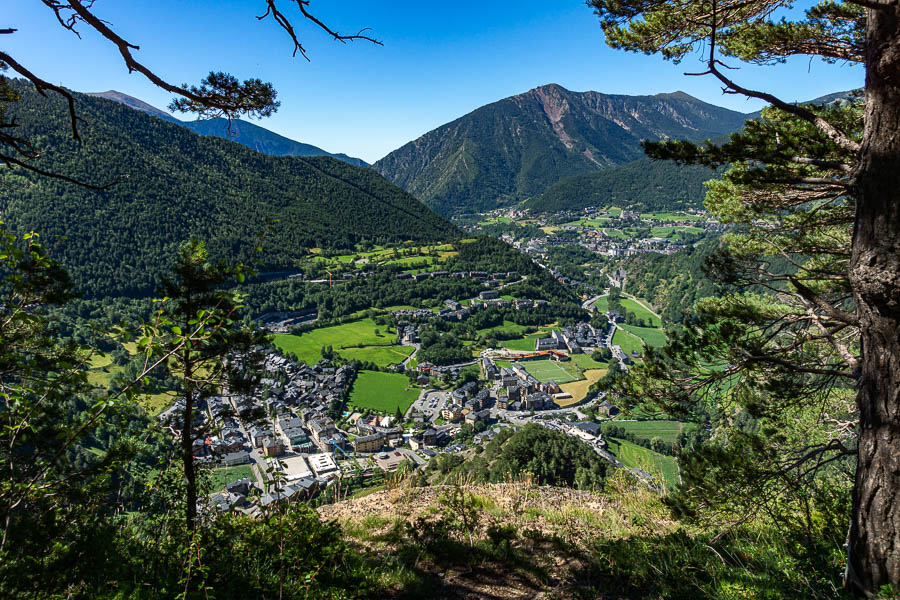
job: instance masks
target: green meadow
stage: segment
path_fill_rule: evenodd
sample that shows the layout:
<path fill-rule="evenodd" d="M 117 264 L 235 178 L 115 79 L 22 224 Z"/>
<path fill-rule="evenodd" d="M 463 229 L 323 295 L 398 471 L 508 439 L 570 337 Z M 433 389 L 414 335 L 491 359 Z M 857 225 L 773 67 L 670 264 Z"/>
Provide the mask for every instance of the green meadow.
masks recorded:
<path fill-rule="evenodd" d="M 352 389 L 348 403 L 357 408 L 374 410 L 392 415 L 398 408 L 404 413 L 419 395 L 419 388 L 412 386 L 406 376 L 402 374 L 378 372 L 374 371 L 361 371 L 358 375 Z"/>
<path fill-rule="evenodd" d="M 320 349 L 324 346 L 331 346 L 335 352 L 347 358 L 373 362 L 381 367 L 400 362 L 411 353 L 412 348 L 396 345 L 396 334 L 386 332 L 386 327 L 377 325 L 370 317 L 339 325 L 314 329 L 297 335 L 291 334 L 274 334 L 274 344 L 284 351 L 311 365 L 318 363 L 322 358 Z"/>

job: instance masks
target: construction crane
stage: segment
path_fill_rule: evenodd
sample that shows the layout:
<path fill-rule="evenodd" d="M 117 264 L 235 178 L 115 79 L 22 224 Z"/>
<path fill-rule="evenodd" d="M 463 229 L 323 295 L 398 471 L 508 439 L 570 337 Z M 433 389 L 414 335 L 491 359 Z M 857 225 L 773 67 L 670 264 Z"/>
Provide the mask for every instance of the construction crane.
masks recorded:
<path fill-rule="evenodd" d="M 326 272 L 329 276 L 329 288 L 332 288 L 333 286 L 333 275 L 330 271 L 326 269 Z"/>

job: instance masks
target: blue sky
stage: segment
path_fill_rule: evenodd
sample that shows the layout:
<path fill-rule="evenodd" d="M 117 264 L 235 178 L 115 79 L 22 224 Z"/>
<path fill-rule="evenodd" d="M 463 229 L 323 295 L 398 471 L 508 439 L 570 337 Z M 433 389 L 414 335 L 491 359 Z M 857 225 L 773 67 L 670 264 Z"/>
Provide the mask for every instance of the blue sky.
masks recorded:
<path fill-rule="evenodd" d="M 363 42 L 341 45 L 303 20 L 291 2 L 282 0 L 284 12 L 291 15 L 312 62 L 292 56 L 288 37 L 272 20 L 258 21 L 254 17 L 264 12 L 262 0 L 108 0 L 96 2 L 94 10 L 128 41 L 141 46 L 138 58 L 171 82 L 196 83 L 211 70 L 225 70 L 240 78 L 257 77 L 276 85 L 282 105 L 277 115 L 258 123 L 287 137 L 373 161 L 430 130 L 478 107 L 543 84 L 556 83 L 575 91 L 594 90 L 607 93 L 648 94 L 681 90 L 710 103 L 749 113 L 763 106 L 759 102 L 722 94 L 720 86 L 710 77 L 684 77 L 683 72 L 699 69 L 698 57 L 690 57 L 677 66 L 658 58 L 612 50 L 605 45 L 598 21 L 581 0 L 522 0 L 516 3 L 464 0 L 448 3 L 395 0 L 312 0 L 311 10 L 343 33 L 369 26 L 383 48 Z M 82 26 L 82 40 L 61 28 L 50 10 L 36 0 L 6 2 L 1 25 L 19 28 L 19 33 L 2 37 L 3 48 L 43 78 L 79 91 L 119 90 L 164 109 L 172 97 L 136 74 L 129 75 L 114 46 Z M 733 75 L 742 84 L 770 90 L 790 101 L 807 100 L 827 93 L 862 86 L 862 68 L 798 59 L 774 68 L 743 67 Z"/>

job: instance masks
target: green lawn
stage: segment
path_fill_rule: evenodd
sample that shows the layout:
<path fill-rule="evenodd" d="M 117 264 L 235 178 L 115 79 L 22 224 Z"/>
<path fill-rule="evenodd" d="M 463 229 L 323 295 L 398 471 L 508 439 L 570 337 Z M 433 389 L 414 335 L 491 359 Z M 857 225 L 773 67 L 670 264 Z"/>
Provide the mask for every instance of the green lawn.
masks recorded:
<path fill-rule="evenodd" d="M 571 356 L 571 362 L 573 363 L 582 370 L 601 369 L 607 369 L 609 366 L 607 361 L 594 361 L 589 354 L 576 354 Z"/>
<path fill-rule="evenodd" d="M 521 363 L 529 373 L 542 382 L 546 382 L 552 380 L 558 383 L 566 383 L 580 379 L 556 361 L 546 360 L 539 360 L 537 361 L 527 361 Z"/>
<path fill-rule="evenodd" d="M 686 423 L 677 421 L 665 420 L 654 420 L 650 421 L 614 421 L 604 424 L 604 429 L 610 426 L 614 426 L 622 428 L 638 437 L 650 440 L 655 437 L 659 438 L 663 441 L 669 443 L 677 441 L 677 437 L 681 432 L 696 429 L 697 425 L 694 423 Z"/>
<path fill-rule="evenodd" d="M 609 311 L 608 300 L 608 296 L 603 296 L 598 299 L 594 304 L 595 309 L 601 313 L 606 313 Z"/>
<path fill-rule="evenodd" d="M 627 233 L 621 230 L 617 229 L 608 228 L 604 228 L 603 231 L 606 235 L 613 238 L 626 239 L 630 237 Z"/>
<path fill-rule="evenodd" d="M 519 325 L 510 321 L 504 321 L 502 325 L 488 328 L 476 330 L 478 335 L 483 335 L 495 332 L 512 333 L 522 334 L 529 326 Z"/>
<path fill-rule="evenodd" d="M 501 217 L 489 218 L 479 222 L 478 221 L 478 225 L 483 226 L 491 225 L 496 224 L 515 224 L 514 220 L 508 217 L 499 216 Z"/>
<path fill-rule="evenodd" d="M 644 320 L 649 325 L 655 327 L 661 327 L 661 320 L 639 303 L 629 298 L 621 298 L 620 302 L 627 312 L 632 313 L 639 319 Z M 649 303 L 645 302 L 643 303 L 649 306 Z"/>
<path fill-rule="evenodd" d="M 647 346 L 656 347 L 665 346 L 667 339 L 663 330 L 656 328 L 641 327 L 625 324 L 619 324 L 618 326 L 624 329 L 642 339 Z"/>
<path fill-rule="evenodd" d="M 318 363 L 322 359 L 320 351 L 323 346 L 332 346 L 335 351 L 342 354 L 342 348 L 346 346 L 362 346 L 383 345 L 395 342 L 397 337 L 393 334 L 388 334 L 385 327 L 376 325 L 372 319 L 365 318 L 340 325 L 315 329 L 300 335 L 282 334 L 274 334 L 274 344 L 284 351 L 295 355 L 298 359 L 306 362 L 311 365 Z M 379 335 L 375 334 L 375 329 L 379 330 Z"/>
<path fill-rule="evenodd" d="M 386 347 L 372 346 L 367 347 L 341 350 L 338 353 L 343 357 L 350 360 L 358 360 L 362 362 L 371 362 L 381 367 L 388 366 L 394 364 L 400 363 L 413 352 L 413 348 L 409 346 L 390 346 Z"/>
<path fill-rule="evenodd" d="M 640 338 L 618 327 L 617 328 L 613 337 L 613 345 L 619 345 L 624 352 L 630 356 L 633 351 L 637 351 L 641 355 L 644 350 L 644 345 Z"/>
<path fill-rule="evenodd" d="M 419 394 L 419 389 L 411 385 L 407 377 L 402 374 L 388 373 L 369 371 L 360 371 L 350 393 L 349 404 L 358 408 L 375 410 L 392 415 L 398 408 L 404 413 Z"/>
<path fill-rule="evenodd" d="M 605 438 L 608 444 L 608 448 L 626 467 L 631 468 L 637 467 L 646 471 L 657 477 L 661 475 L 667 487 L 671 488 L 679 483 L 679 471 L 676 459 L 660 454 L 627 441 L 614 438 Z"/>
<path fill-rule="evenodd" d="M 548 337 L 550 333 L 545 331 L 532 334 L 520 339 L 501 341 L 501 347 L 512 350 L 529 351 L 535 351 L 535 340 L 541 338 Z"/>
<path fill-rule="evenodd" d="M 587 228 L 600 229 L 609 223 L 610 219 L 603 217 L 605 218 L 591 219 L 582 219 L 565 223 L 565 225 Z"/>
<path fill-rule="evenodd" d="M 254 479 L 251 466 L 250 464 L 231 467 L 226 467 L 214 469 L 210 472 L 211 490 L 218 491 L 222 489 L 226 484 L 246 478 Z"/>

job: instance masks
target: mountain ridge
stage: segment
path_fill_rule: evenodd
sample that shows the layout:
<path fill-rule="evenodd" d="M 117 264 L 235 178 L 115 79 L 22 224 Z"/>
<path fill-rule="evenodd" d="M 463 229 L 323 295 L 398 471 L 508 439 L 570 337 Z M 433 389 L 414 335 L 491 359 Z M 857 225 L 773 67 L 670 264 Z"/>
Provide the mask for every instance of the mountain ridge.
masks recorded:
<path fill-rule="evenodd" d="M 277 156 L 328 156 L 336 158 L 354 166 L 370 167 L 366 161 L 343 153 L 332 153 L 314 145 L 301 142 L 283 136 L 251 122 L 240 119 L 229 120 L 222 118 L 188 121 L 183 121 L 166 112 L 139 99 L 115 90 L 109 90 L 105 92 L 86 93 L 85 95 L 115 101 L 135 109 L 183 126 L 201 135 L 217 137 L 238 143 L 262 153 Z"/>
<path fill-rule="evenodd" d="M 513 204 L 539 194 L 561 180 L 582 173 L 601 170 L 633 161 L 643 156 L 639 143 L 645 139 L 703 139 L 729 133 L 743 126 L 746 115 L 700 101 L 681 91 L 649 96 L 610 95 L 592 91 L 572 92 L 557 84 L 548 84 L 490 103 L 433 130 L 393 151 L 373 165 L 376 170 L 444 215 L 484 210 Z"/>
<path fill-rule="evenodd" d="M 251 253 L 267 223 L 277 219 L 259 258 L 265 270 L 291 270 L 311 247 L 353 251 L 357 245 L 444 241 L 456 238 L 461 231 L 369 168 L 351 166 L 332 157 L 282 157 L 266 155 L 218 138 L 198 135 L 181 126 L 109 100 L 77 95 L 83 144 L 72 139 L 67 109 L 59 97 L 43 98 L 26 82 L 11 80 L 21 98 L 6 108 L 17 117 L 21 136 L 41 141 L 41 169 L 96 184 L 118 179 L 118 183 L 99 193 L 19 169 L 0 171 L 0 214 L 11 230 L 40 232 L 46 239 L 62 239 L 55 256 L 71 271 L 77 285 L 89 296 L 149 294 L 179 245 L 193 236 L 207 240 L 213 258 L 241 259 Z"/>

